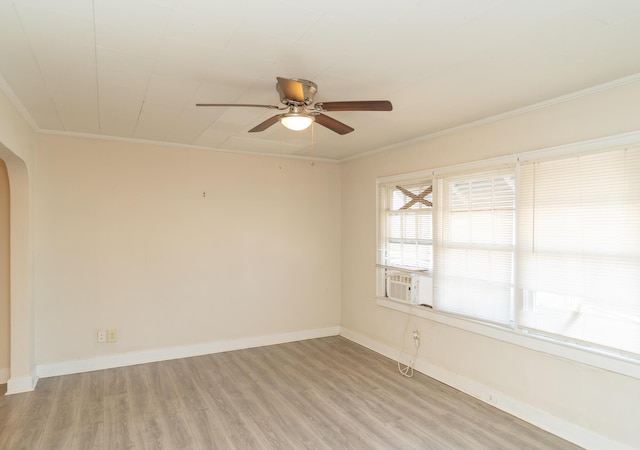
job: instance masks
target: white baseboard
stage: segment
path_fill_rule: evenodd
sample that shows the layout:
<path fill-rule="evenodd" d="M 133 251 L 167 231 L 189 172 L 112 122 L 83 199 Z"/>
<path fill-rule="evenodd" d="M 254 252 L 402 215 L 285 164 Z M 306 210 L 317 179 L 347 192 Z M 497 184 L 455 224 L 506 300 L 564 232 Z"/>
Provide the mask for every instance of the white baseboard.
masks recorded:
<path fill-rule="evenodd" d="M 34 390 L 38 380 L 37 377 L 31 376 L 25 376 L 27 377 L 11 378 L 7 379 L 7 395 L 33 391 Z"/>
<path fill-rule="evenodd" d="M 631 450 L 631 447 L 552 415 L 531 405 L 498 392 L 473 380 L 448 371 L 419 358 L 415 363 L 415 370 L 457 389 L 553 434 L 588 449 Z M 385 345 L 357 332 L 341 327 L 340 335 L 352 341 L 370 349 L 395 361 L 400 356 L 400 350 Z"/>
<path fill-rule="evenodd" d="M 309 339 L 339 335 L 340 327 L 332 327 L 294 332 L 229 340 L 186 346 L 173 347 L 101 356 L 88 359 L 42 364 L 37 365 L 36 370 L 38 377 L 43 378 L 126 366 L 209 354 L 284 343 Z"/>

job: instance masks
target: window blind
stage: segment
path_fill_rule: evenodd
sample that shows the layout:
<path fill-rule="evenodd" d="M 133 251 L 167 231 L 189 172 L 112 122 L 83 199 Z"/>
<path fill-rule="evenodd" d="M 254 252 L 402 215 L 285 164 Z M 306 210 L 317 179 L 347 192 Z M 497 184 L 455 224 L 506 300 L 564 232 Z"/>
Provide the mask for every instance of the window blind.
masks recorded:
<path fill-rule="evenodd" d="M 520 327 L 574 340 L 640 354 L 640 147 L 542 161 L 522 163 L 519 220 L 519 285 L 523 298 L 523 306 L 518 319 Z"/>
<path fill-rule="evenodd" d="M 432 270 L 432 250 L 431 183 L 427 182 L 405 186 L 392 185 L 384 188 L 385 193 L 388 197 L 384 223 L 385 229 L 385 257 L 383 262 L 385 265 L 416 270 Z"/>
<path fill-rule="evenodd" d="M 437 180 L 436 202 L 438 209 L 435 237 L 434 300 L 437 309 L 501 324 L 511 324 L 513 317 L 513 283 L 515 208 L 515 167 L 502 167 L 477 173 L 442 177 Z"/>

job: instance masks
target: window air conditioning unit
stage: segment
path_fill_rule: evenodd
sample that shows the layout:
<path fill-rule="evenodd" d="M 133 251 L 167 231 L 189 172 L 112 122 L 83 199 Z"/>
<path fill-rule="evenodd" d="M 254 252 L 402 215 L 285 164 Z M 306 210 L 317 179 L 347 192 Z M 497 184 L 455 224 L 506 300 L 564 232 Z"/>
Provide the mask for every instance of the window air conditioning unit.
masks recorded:
<path fill-rule="evenodd" d="M 388 275 L 386 282 L 387 297 L 392 300 L 417 305 L 421 305 L 432 306 L 432 278 L 415 274 L 396 273 Z"/>

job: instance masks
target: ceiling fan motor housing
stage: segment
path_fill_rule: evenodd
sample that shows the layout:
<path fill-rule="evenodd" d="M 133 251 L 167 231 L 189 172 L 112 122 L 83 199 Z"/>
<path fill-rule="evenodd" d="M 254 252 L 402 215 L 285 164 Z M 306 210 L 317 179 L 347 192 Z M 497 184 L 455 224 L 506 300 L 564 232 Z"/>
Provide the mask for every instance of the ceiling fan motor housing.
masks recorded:
<path fill-rule="evenodd" d="M 296 105 L 303 105 L 308 106 L 312 103 L 317 92 L 317 85 L 313 82 L 308 80 L 292 78 L 294 79 L 290 79 L 297 82 L 302 86 L 302 96 L 305 100 L 303 102 L 299 102 L 295 100 L 290 99 L 283 91 L 282 87 L 278 82 L 276 85 L 276 89 L 279 94 L 281 103 L 282 103 L 288 106 L 293 104 Z"/>

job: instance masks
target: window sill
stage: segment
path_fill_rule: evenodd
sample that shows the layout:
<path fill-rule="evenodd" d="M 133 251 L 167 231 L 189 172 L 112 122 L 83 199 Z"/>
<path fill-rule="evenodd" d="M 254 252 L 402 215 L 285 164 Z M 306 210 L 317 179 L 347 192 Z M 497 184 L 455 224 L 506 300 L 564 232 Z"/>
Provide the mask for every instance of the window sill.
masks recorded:
<path fill-rule="evenodd" d="M 521 332 L 454 316 L 422 306 L 408 304 L 391 300 L 385 297 L 377 297 L 377 305 L 407 314 L 447 325 L 533 350 L 542 352 L 559 357 L 638 379 L 640 379 L 640 361 L 622 356 L 605 353 L 594 349 L 583 347 L 569 343 L 565 343 L 540 336 L 525 334 Z"/>

